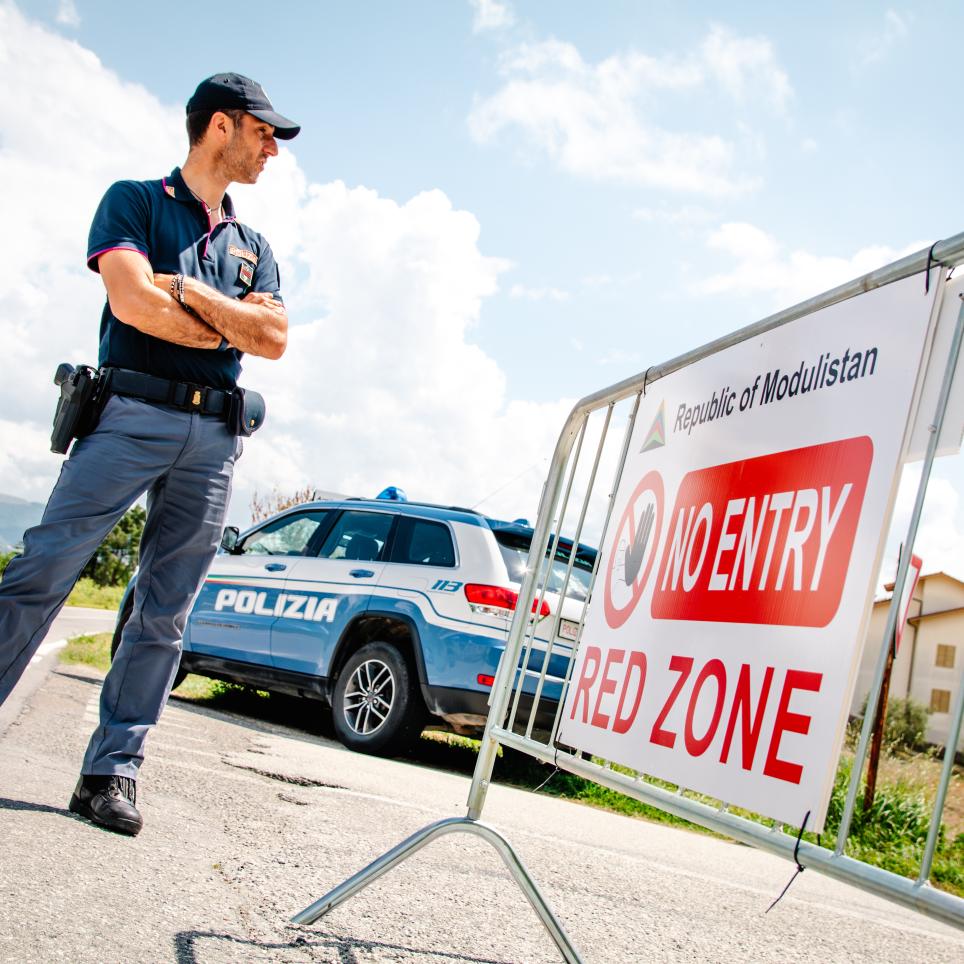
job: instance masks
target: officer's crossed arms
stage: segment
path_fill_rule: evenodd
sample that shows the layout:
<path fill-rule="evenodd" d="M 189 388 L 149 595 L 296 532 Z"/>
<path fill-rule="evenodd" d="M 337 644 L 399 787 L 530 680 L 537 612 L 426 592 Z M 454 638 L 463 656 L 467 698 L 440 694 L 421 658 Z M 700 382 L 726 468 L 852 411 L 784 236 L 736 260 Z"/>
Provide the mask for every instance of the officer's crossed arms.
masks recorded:
<path fill-rule="evenodd" d="M 184 277 L 184 302 L 198 317 L 186 312 L 171 293 L 172 274 L 154 274 L 145 256 L 131 250 L 112 250 L 100 256 L 98 266 L 105 285 L 112 313 L 120 320 L 143 332 L 170 342 L 194 348 L 217 349 L 223 336 L 234 347 L 246 353 L 273 359 L 279 358 L 285 350 L 287 338 L 287 315 L 283 305 L 266 292 L 249 292 L 242 300 L 231 299 L 193 278 Z"/>

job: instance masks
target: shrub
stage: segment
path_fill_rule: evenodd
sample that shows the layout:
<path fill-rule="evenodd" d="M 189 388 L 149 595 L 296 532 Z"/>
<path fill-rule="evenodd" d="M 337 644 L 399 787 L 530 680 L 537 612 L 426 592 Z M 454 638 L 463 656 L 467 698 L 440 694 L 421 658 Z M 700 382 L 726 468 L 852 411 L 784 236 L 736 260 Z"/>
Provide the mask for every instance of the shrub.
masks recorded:
<path fill-rule="evenodd" d="M 127 584 L 138 564 L 140 541 L 146 519 L 146 512 L 141 506 L 134 506 L 123 516 L 88 562 L 81 573 L 82 577 L 90 579 L 98 586 L 123 586 Z"/>
<path fill-rule="evenodd" d="M 888 700 L 884 731 L 884 743 L 889 752 L 913 750 L 924 747 L 928 713 L 926 706 L 908 697 L 893 697 Z M 860 731 L 866 711 L 867 701 L 865 696 L 859 715 L 851 719 L 847 732 L 848 745 L 855 746 L 859 738 Z"/>
<path fill-rule="evenodd" d="M 889 702 L 885 726 L 884 738 L 889 747 L 907 750 L 915 749 L 924 746 L 928 714 L 927 707 L 909 698 L 893 698 Z"/>

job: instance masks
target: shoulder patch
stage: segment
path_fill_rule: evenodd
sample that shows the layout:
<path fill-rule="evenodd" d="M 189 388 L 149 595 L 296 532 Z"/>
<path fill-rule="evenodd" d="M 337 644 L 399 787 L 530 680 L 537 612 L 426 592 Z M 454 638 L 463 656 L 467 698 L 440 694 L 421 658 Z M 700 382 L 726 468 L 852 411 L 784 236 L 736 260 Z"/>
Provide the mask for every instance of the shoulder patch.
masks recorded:
<path fill-rule="evenodd" d="M 258 261 L 258 257 L 255 253 L 248 249 L 239 247 L 231 242 L 228 247 L 229 254 L 236 256 L 251 262 L 252 264 L 257 265 Z"/>

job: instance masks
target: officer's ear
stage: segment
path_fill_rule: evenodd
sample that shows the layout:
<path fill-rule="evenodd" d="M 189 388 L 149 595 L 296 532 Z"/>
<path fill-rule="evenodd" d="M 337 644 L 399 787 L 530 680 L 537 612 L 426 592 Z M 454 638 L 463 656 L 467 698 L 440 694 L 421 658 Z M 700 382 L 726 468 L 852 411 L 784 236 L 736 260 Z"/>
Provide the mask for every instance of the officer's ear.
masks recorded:
<path fill-rule="evenodd" d="M 211 118 L 208 129 L 209 134 L 213 132 L 214 136 L 220 140 L 229 140 L 233 137 L 237 125 L 231 116 L 225 112 L 219 111 L 215 111 Z"/>

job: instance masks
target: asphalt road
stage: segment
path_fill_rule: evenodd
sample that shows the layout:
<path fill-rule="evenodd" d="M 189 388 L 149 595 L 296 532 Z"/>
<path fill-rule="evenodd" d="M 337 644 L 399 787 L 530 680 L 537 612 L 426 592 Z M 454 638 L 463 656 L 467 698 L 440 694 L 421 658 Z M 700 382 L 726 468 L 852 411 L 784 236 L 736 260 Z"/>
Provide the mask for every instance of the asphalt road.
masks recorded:
<path fill-rule="evenodd" d="M 290 925 L 287 918 L 413 832 L 440 818 L 464 815 L 468 778 L 410 763 L 365 757 L 303 732 L 172 701 L 150 742 L 138 787 L 146 829 L 134 840 L 102 831 L 65 811 L 84 746 L 96 721 L 99 676 L 84 667 L 60 666 L 36 690 L 0 740 L 0 959 L 5 962 L 357 962 L 551 962 L 560 958 L 492 848 L 477 838 L 454 834 L 429 846 L 310 928 Z M 766 917 L 764 911 L 788 880 L 793 868 L 785 861 L 725 841 L 599 811 L 549 797 L 494 785 L 484 817 L 509 837 L 587 961 L 776 961 L 959 962 L 964 960 L 964 934 L 810 871 L 800 876 L 782 902 Z"/>
<path fill-rule="evenodd" d="M 116 613 L 109 610 L 73 606 L 63 608 L 54 621 L 18 685 L 8 699 L 0 708 L 0 736 L 17 719 L 32 695 L 48 676 L 53 667 L 57 665 L 59 652 L 70 638 L 78 635 L 112 631 L 116 620 Z"/>

